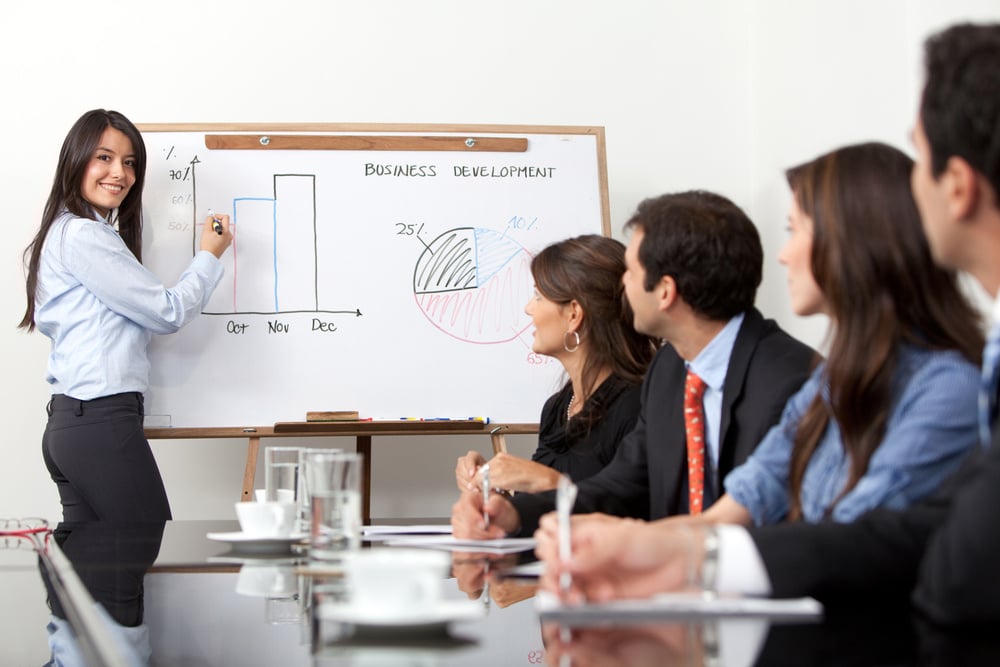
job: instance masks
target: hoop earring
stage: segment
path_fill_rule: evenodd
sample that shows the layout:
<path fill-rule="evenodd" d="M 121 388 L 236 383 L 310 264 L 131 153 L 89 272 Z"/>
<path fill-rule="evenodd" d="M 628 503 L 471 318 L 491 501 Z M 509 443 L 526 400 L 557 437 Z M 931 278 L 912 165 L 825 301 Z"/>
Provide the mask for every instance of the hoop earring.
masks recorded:
<path fill-rule="evenodd" d="M 576 331 L 567 331 L 563 337 L 563 346 L 565 351 L 571 353 L 575 352 L 579 349 L 580 345 L 580 334 Z M 567 345 L 566 338 L 568 334 L 572 334 L 575 338 L 575 346 L 571 348 Z"/>

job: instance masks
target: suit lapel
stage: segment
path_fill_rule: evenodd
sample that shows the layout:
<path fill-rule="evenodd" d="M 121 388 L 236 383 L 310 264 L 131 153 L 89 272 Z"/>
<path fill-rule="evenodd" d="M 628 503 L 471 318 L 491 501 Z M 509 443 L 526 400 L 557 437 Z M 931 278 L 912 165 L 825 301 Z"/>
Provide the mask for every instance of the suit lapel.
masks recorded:
<path fill-rule="evenodd" d="M 679 512 L 678 505 L 682 485 L 686 505 L 687 484 L 680 484 L 686 477 L 686 452 L 683 413 L 683 391 L 685 372 L 684 362 L 668 344 L 658 353 L 661 357 L 656 363 L 655 376 L 650 377 L 650 387 L 646 399 L 654 402 L 647 408 L 646 423 L 646 443 L 651 518 L 657 518 Z M 676 490 L 677 497 L 668 497 L 667 489 Z"/>
<path fill-rule="evenodd" d="M 761 314 L 753 307 L 745 313 L 743 322 L 737 335 L 730 358 L 723 390 L 719 436 L 720 460 L 723 460 L 722 453 L 730 445 L 727 441 L 729 427 L 731 422 L 734 404 L 741 398 L 747 371 L 755 349 L 760 338 L 764 323 Z"/>

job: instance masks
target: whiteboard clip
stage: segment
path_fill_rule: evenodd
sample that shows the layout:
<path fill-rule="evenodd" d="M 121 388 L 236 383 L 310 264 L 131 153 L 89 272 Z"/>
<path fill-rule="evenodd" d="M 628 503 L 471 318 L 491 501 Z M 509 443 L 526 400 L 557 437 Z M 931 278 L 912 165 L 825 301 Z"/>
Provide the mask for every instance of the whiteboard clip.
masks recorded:
<path fill-rule="evenodd" d="M 261 136 L 259 140 L 259 141 L 262 146 L 268 146 L 271 140 L 269 136 Z"/>
<path fill-rule="evenodd" d="M 465 140 L 465 145 L 469 148 L 473 148 L 476 144 L 476 139 L 471 137 L 470 137 Z"/>

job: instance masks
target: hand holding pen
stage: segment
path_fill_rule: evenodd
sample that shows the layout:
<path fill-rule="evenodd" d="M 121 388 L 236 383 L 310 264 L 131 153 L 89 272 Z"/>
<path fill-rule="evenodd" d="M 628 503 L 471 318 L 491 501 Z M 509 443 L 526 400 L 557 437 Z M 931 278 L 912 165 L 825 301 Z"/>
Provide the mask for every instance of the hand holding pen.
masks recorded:
<path fill-rule="evenodd" d="M 476 475 L 479 469 L 486 461 L 484 457 L 476 451 L 470 450 L 467 454 L 457 459 L 455 472 L 456 482 L 460 492 L 464 492 L 479 488 L 476 482 Z"/>
<path fill-rule="evenodd" d="M 222 218 L 217 217 L 212 209 L 208 209 L 208 217 L 211 222 L 211 226 L 212 230 L 216 232 L 216 234 L 221 236 L 223 234 L 224 230 L 222 223 Z"/>
<path fill-rule="evenodd" d="M 520 517 L 517 510 L 508 498 L 489 487 L 491 482 L 488 477 L 484 483 L 478 482 L 475 490 L 466 490 L 452 507 L 451 524 L 454 537 L 461 539 L 473 539 L 477 540 L 496 539 L 517 533 L 520 529 Z"/>
<path fill-rule="evenodd" d="M 209 251 L 219 259 L 232 242 L 233 238 L 230 227 L 230 217 L 225 214 L 216 213 L 209 208 L 200 240 L 200 249 Z"/>

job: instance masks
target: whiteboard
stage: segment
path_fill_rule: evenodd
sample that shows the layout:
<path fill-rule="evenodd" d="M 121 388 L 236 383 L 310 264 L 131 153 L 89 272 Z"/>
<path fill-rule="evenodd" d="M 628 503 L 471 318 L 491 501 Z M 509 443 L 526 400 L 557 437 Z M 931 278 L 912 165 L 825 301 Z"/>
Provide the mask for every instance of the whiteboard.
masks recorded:
<path fill-rule="evenodd" d="M 603 128 L 534 128 L 499 126 L 278 126 L 173 126 L 141 126 L 148 154 L 144 203 L 144 263 L 169 286 L 189 264 L 209 209 L 230 214 L 234 243 L 222 258 L 225 274 L 201 315 L 175 335 L 155 336 L 150 347 L 152 369 L 146 404 L 146 427 L 231 427 L 303 420 L 310 410 L 355 410 L 376 420 L 406 417 L 489 417 L 496 422 L 537 423 L 542 403 L 564 381 L 561 363 L 531 352 L 532 326 L 523 309 L 533 291 L 530 258 L 547 244 L 583 233 L 609 233 Z M 275 149 L 282 136 L 460 137 L 465 142 L 508 136 L 528 139 L 526 151 Z M 259 150 L 206 149 L 207 140 L 221 135 L 252 138 Z"/>

